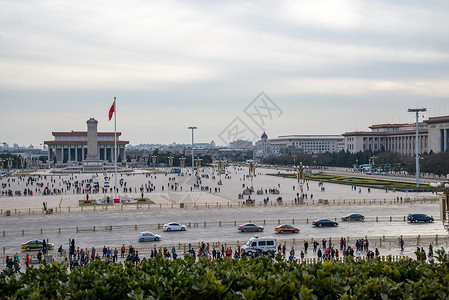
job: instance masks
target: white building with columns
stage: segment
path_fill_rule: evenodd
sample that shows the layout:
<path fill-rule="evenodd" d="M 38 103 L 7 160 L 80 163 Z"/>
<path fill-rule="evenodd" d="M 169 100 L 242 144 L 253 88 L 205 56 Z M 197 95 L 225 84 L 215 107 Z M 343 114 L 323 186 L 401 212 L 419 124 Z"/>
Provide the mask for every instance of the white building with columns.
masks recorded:
<path fill-rule="evenodd" d="M 343 134 L 345 141 L 345 150 L 354 153 L 367 150 L 376 151 L 390 151 L 408 155 L 415 155 L 416 135 L 416 122 L 409 124 L 379 124 L 370 126 L 371 131 L 367 131 L 347 132 Z M 439 117 L 432 117 L 418 124 L 418 137 L 419 153 L 429 152 L 431 151 L 435 153 L 448 151 L 449 125 L 449 116 L 441 116 Z"/>
<path fill-rule="evenodd" d="M 56 158 L 57 163 L 68 162 L 66 163 L 82 162 L 88 159 L 88 146 L 97 148 L 93 151 L 89 151 L 94 155 L 89 159 L 97 159 L 104 162 L 114 162 L 114 132 L 96 132 L 96 125 L 98 122 L 92 118 L 87 121 L 88 127 L 88 131 L 53 132 L 52 133 L 54 140 L 50 141 L 44 141 L 44 143 L 48 148 L 48 160 L 52 161 Z M 117 148 L 118 160 L 125 161 L 126 157 L 125 148 L 129 141 L 120 141 L 121 132 L 117 132 Z M 88 136 L 91 138 L 88 144 Z"/>

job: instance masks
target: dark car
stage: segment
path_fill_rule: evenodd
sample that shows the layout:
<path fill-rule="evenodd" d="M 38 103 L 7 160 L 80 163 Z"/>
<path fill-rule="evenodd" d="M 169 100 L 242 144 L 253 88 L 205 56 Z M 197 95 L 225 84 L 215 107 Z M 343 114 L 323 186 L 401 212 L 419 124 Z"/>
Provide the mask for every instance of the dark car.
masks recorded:
<path fill-rule="evenodd" d="M 360 214 L 352 213 L 353 214 L 348 214 L 348 215 L 341 218 L 342 221 L 364 221 L 364 216 Z"/>
<path fill-rule="evenodd" d="M 407 220 L 410 222 L 433 222 L 434 220 L 434 218 L 429 216 L 425 214 L 410 214 L 407 216 Z"/>
<path fill-rule="evenodd" d="M 338 226 L 338 223 L 334 221 L 327 219 L 319 219 L 314 221 L 313 221 L 312 225 L 316 226 L 317 227 L 329 226 L 333 227 Z"/>

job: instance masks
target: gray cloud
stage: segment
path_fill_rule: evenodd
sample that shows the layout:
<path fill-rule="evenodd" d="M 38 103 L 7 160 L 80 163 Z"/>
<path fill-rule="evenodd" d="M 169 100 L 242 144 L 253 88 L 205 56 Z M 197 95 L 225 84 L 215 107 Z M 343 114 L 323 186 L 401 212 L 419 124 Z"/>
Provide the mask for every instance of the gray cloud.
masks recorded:
<path fill-rule="evenodd" d="M 353 127 L 365 128 L 374 120 L 382 120 L 385 111 L 396 111 L 393 115 L 409 121 L 406 107 L 417 105 L 440 108 L 432 111 L 442 113 L 449 94 L 449 23 L 449 3 L 442 1 L 266 1 L 168 1 L 160 2 L 138 1 L 15 1 L 3 1 L 0 13 L 0 102 L 6 115 L 1 125 L 13 123 L 17 116 L 26 116 L 21 122 L 24 126 L 4 135 L 5 141 L 37 144 L 54 130 L 84 129 L 84 121 L 91 116 L 101 119 L 115 96 L 120 98 L 120 126 L 132 143 L 147 142 L 189 142 L 184 128 L 194 123 L 203 128 L 197 132 L 205 141 L 218 140 L 216 136 L 262 89 L 283 106 L 284 117 L 267 129 L 274 134 L 301 133 L 340 133 Z M 338 112 L 352 109 L 351 118 L 342 118 Z M 100 127 L 107 131 L 110 124 L 100 121 Z"/>

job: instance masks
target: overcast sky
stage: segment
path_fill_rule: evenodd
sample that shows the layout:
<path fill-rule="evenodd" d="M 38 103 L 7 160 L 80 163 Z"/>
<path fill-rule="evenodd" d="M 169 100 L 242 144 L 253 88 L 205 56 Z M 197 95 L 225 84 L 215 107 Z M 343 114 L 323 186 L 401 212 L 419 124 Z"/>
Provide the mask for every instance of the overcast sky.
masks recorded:
<path fill-rule="evenodd" d="M 93 117 L 99 120 L 99 131 L 114 131 L 114 122 L 108 122 L 108 111 L 115 95 L 117 99 L 117 130 L 123 132 L 122 138 L 133 144 L 146 143 L 189 143 L 191 138 L 188 126 L 197 126 L 195 141 L 225 144 L 233 136 L 230 131 L 239 132 L 238 136 L 250 139 L 266 130 L 269 137 L 291 134 L 340 134 L 347 131 L 366 130 L 372 123 L 412 122 L 414 117 L 407 108 L 428 107 L 425 117 L 449 114 L 449 1 L 334 1 L 146 1 L 140 0 L 118 1 L 88 1 L 0 0 L 0 142 L 39 146 L 44 140 L 52 140 L 51 131 L 86 130 L 86 120 Z M 270 98 L 263 96 L 253 101 L 262 91 Z"/>

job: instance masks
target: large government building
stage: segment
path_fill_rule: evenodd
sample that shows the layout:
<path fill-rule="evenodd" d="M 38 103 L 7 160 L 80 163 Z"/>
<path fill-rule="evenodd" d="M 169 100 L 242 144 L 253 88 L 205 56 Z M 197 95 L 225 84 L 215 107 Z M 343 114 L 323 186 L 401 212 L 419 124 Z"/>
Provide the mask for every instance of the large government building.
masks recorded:
<path fill-rule="evenodd" d="M 412 124 L 380 124 L 370 126 L 371 131 L 364 131 L 348 132 L 343 135 L 345 139 L 345 150 L 354 153 L 367 150 L 376 151 L 392 151 L 402 154 L 411 155 L 415 155 L 416 135 L 416 123 Z M 430 152 L 438 153 L 439 152 L 448 151 L 448 146 L 449 116 L 441 116 L 439 117 L 432 117 L 418 124 L 418 135 L 419 153 Z"/>
<path fill-rule="evenodd" d="M 269 139 L 265 131 L 262 135 L 260 140 L 256 142 L 253 151 L 253 158 L 257 161 L 262 161 L 262 159 L 271 156 L 276 156 L 284 154 L 291 154 L 300 153 L 313 154 L 330 152 L 330 153 L 343 151 L 345 147 L 343 135 L 290 135 L 280 136 L 276 138 Z"/>
<path fill-rule="evenodd" d="M 52 162 L 55 158 L 58 163 L 66 162 L 68 163 L 89 161 L 90 160 L 94 161 L 98 160 L 104 162 L 114 162 L 114 132 L 97 132 L 97 121 L 92 118 L 87 121 L 88 131 L 53 132 L 54 141 L 44 141 L 44 144 L 48 146 L 48 160 Z M 122 160 L 125 161 L 125 148 L 129 141 L 120 141 L 121 132 L 117 132 L 117 145 L 118 161 Z"/>

